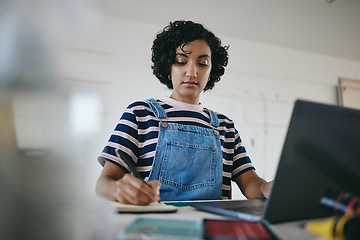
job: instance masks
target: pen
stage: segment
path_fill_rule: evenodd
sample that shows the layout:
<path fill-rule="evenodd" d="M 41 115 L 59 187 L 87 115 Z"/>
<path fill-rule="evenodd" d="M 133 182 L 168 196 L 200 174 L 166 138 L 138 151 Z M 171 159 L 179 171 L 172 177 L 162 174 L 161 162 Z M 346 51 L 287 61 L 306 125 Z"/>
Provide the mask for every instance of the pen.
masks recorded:
<path fill-rule="evenodd" d="M 119 149 L 116 149 L 115 151 L 118 157 L 122 159 L 130 169 L 136 177 L 143 181 L 144 183 L 148 185 L 143 179 L 141 175 L 137 171 L 134 166 L 131 158 L 125 153 Z"/>

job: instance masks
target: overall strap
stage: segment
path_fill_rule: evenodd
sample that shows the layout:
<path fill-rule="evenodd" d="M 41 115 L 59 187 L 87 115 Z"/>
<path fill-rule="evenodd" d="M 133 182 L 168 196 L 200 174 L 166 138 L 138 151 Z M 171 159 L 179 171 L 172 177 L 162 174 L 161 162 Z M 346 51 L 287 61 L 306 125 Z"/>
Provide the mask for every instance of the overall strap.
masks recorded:
<path fill-rule="evenodd" d="M 144 100 L 144 102 L 148 103 L 156 118 L 159 118 L 161 120 L 165 120 L 166 122 L 167 117 L 166 113 L 162 106 L 153 98 L 148 99 Z"/>
<path fill-rule="evenodd" d="M 219 126 L 219 121 L 217 116 L 215 112 L 207 108 L 206 109 L 208 112 L 210 116 L 210 121 L 211 125 L 215 128 L 218 128 Z"/>

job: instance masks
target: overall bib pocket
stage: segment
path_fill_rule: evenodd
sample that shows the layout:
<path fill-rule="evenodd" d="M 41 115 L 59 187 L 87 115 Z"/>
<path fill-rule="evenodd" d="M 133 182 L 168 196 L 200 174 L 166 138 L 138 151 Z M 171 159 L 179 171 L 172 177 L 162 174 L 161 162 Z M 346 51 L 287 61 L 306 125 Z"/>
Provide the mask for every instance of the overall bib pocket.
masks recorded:
<path fill-rule="evenodd" d="M 164 183 L 183 190 L 188 190 L 215 185 L 215 147 L 205 145 L 188 143 L 179 141 L 167 140 L 166 145 L 165 152 L 161 161 L 161 169 L 159 177 L 159 180 Z"/>

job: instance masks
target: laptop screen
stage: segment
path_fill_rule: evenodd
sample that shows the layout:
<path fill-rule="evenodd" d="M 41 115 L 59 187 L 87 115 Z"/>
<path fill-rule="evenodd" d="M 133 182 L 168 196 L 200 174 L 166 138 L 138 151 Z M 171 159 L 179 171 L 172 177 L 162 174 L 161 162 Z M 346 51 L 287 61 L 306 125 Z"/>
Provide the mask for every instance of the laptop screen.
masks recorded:
<path fill-rule="evenodd" d="M 360 189 L 358 185 L 360 181 L 360 111 L 352 109 L 298 100 L 295 104 L 276 175 L 270 197 L 266 203 L 264 219 L 272 223 L 287 221 L 317 218 L 327 216 L 332 213 L 324 210 L 320 204 L 320 199 L 330 192 L 347 191 L 360 195 Z"/>

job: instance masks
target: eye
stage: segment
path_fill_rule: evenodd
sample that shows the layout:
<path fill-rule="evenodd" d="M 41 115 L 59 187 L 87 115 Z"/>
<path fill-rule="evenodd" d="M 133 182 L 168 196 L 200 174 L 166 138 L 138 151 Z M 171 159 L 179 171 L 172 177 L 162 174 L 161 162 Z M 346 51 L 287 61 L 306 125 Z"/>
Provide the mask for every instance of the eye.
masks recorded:
<path fill-rule="evenodd" d="M 206 60 L 202 60 L 197 63 L 201 66 L 208 66 L 209 64 L 209 60 L 205 59 Z"/>
<path fill-rule="evenodd" d="M 181 66 L 186 65 L 187 62 L 183 61 L 176 61 L 176 65 L 177 64 Z"/>
<path fill-rule="evenodd" d="M 176 57 L 175 62 L 176 64 L 182 66 L 186 64 L 187 64 L 187 60 L 184 58 L 180 56 L 178 57 Z"/>

